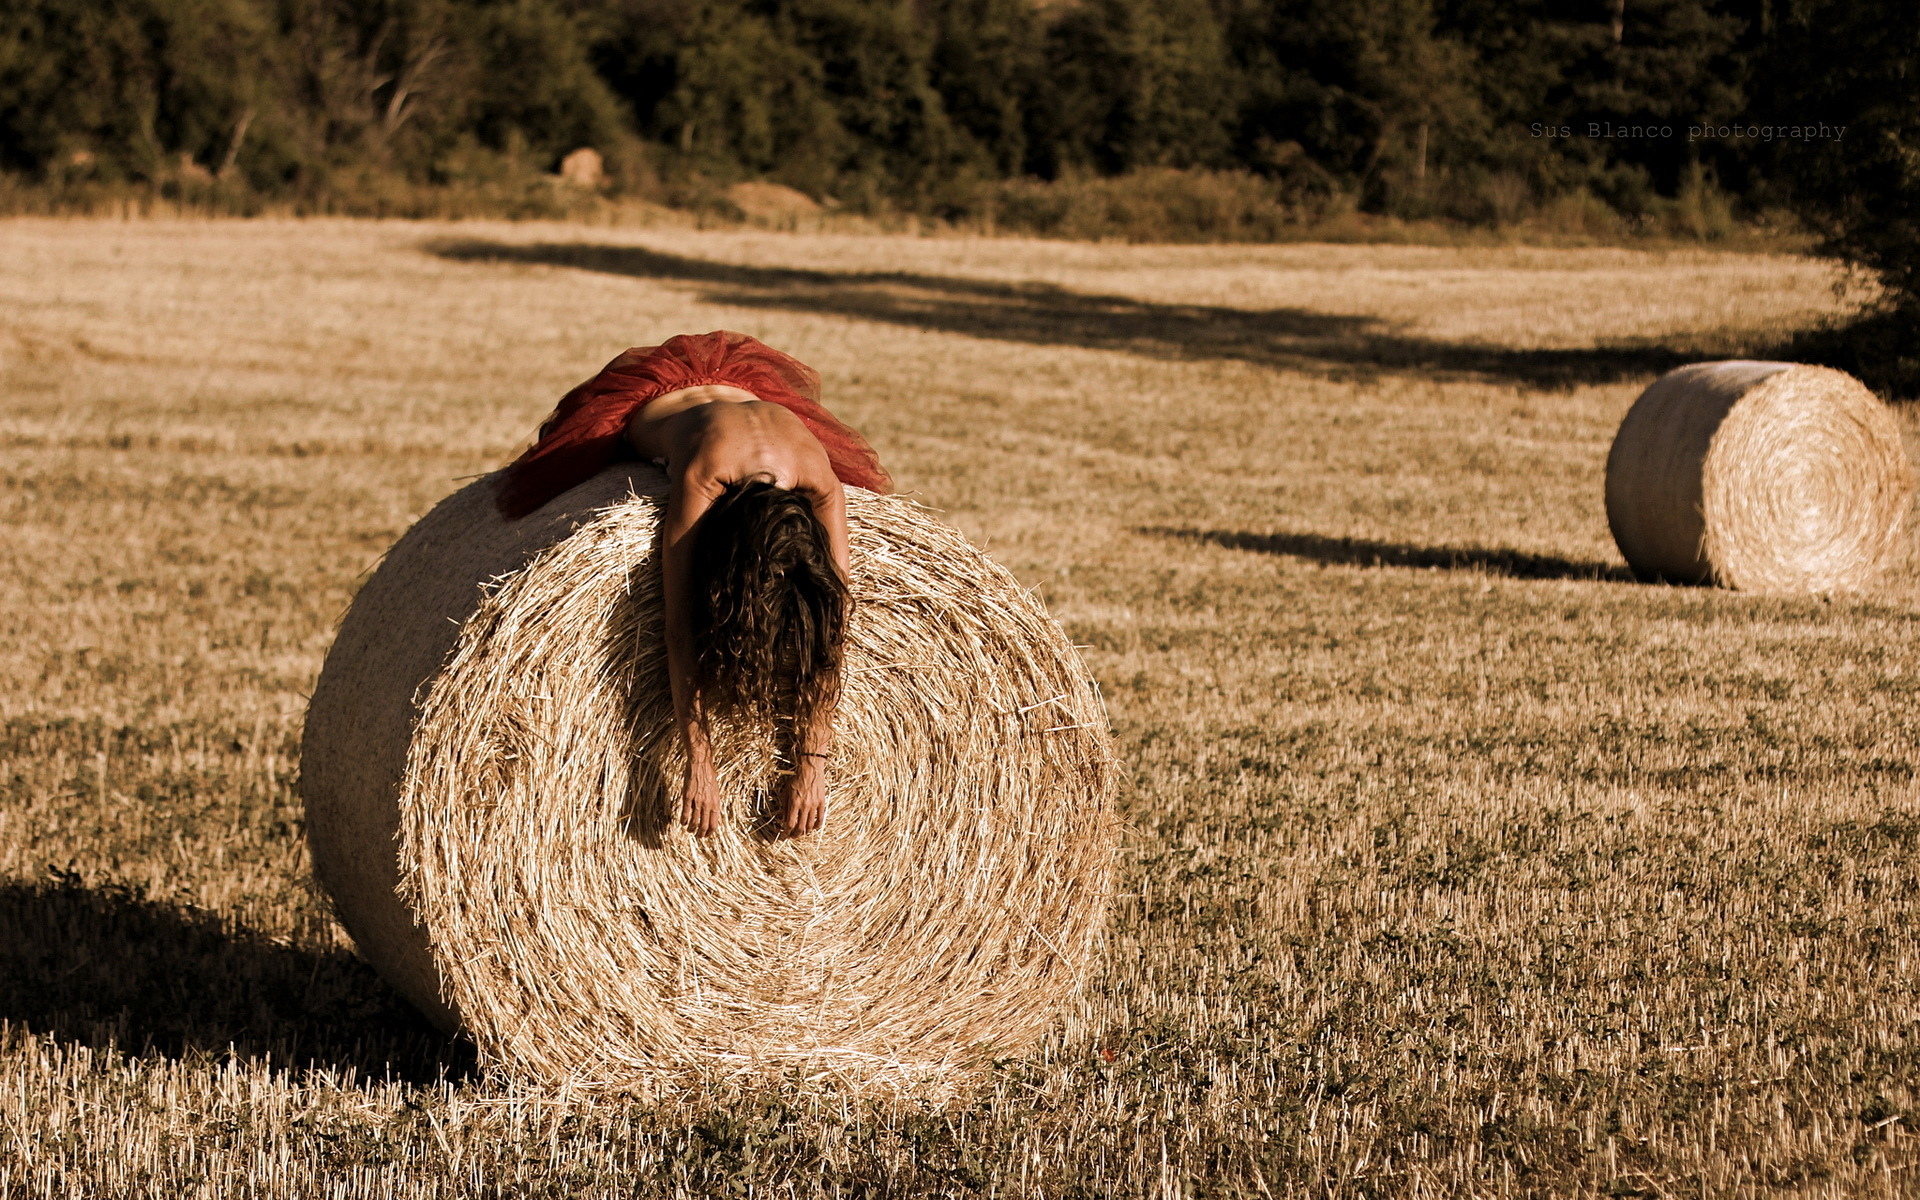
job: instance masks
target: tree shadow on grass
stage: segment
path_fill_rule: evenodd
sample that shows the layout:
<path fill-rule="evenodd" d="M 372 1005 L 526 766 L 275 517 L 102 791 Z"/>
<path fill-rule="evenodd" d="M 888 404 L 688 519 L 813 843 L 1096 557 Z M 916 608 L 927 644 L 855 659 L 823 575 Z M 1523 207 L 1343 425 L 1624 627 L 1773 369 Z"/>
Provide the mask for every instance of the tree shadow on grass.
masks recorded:
<path fill-rule="evenodd" d="M 1475 572 L 1519 579 L 1549 579 L 1606 582 L 1636 582 L 1636 576 L 1624 566 L 1499 548 L 1429 546 L 1301 533 L 1259 533 L 1153 527 L 1139 532 L 1166 537 L 1205 542 L 1229 548 L 1306 559 L 1329 564 Z"/>
<path fill-rule="evenodd" d="M 1794 334 L 1766 357 L 1787 361 L 1814 363 L 1848 371 L 1878 393 L 1899 400 L 1920 397 L 1920 309 L 1871 309 Z"/>
<path fill-rule="evenodd" d="M 314 1067 L 420 1084 L 463 1077 L 475 1069 L 471 1046 L 442 1036 L 360 961 L 344 951 L 317 952 L 295 948 L 201 910 L 147 898 L 124 886 L 86 886 L 75 876 L 60 871 L 50 884 L 0 884 L 0 1019 L 67 1042 L 182 1058 L 234 1055 L 287 1067 Z"/>
<path fill-rule="evenodd" d="M 1225 359 L 1341 377 L 1365 377 L 1384 372 L 1482 378 L 1547 389 L 1648 378 L 1702 357 L 1650 342 L 1581 349 L 1516 349 L 1401 334 L 1377 317 L 1321 313 L 1299 308 L 1253 310 L 1219 306 L 1160 304 L 1120 296 L 1079 293 L 1048 284 L 995 282 L 900 272 L 837 272 L 734 265 L 628 246 L 565 244 L 516 245 L 475 239 L 438 239 L 425 244 L 428 252 L 453 261 L 541 264 L 701 285 L 703 301 L 731 306 L 819 313 L 1014 342 L 1125 351 L 1168 359 Z"/>

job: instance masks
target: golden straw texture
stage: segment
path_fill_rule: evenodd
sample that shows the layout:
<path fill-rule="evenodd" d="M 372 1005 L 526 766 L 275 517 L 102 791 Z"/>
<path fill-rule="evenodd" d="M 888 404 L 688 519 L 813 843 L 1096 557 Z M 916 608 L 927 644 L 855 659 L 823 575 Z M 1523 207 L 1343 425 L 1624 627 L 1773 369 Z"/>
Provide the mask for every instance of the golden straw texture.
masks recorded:
<path fill-rule="evenodd" d="M 947 1091 L 987 1058 L 1030 1047 L 1073 1002 L 1099 942 L 1111 889 L 1116 763 L 1097 690 L 1055 621 L 1010 575 L 912 502 L 848 489 L 855 593 L 824 830 L 797 842 L 770 837 L 783 762 L 771 731 L 720 720 L 714 738 L 726 809 L 714 839 L 692 839 L 675 826 L 682 758 L 671 721 L 654 545 L 665 478 L 646 466 L 611 470 L 528 519 L 545 533 L 519 531 L 492 515 L 490 478 L 448 499 L 400 542 L 357 601 L 325 669 L 331 676 L 343 651 L 379 660 L 393 641 L 438 637 L 393 602 L 415 591 L 436 611 L 460 574 L 477 601 L 431 677 L 389 685 L 420 696 L 416 722 L 376 735 L 404 739 L 405 773 L 386 793 L 396 822 L 353 832 L 363 856 L 392 858 L 401 896 L 341 888 L 320 870 L 362 952 L 392 978 L 419 964 L 415 948 L 368 945 L 369 932 L 391 933 L 393 904 L 417 921 L 441 998 L 496 1068 L 567 1090 L 647 1090 L 678 1075 L 797 1073 L 885 1091 Z M 366 755 L 366 747 L 335 739 L 312 742 L 307 757 Z M 322 683 L 314 706 L 344 706 Z M 340 820 L 320 819 L 313 829 L 339 838 Z M 351 856 L 316 848 L 316 867 Z"/>
<path fill-rule="evenodd" d="M 1776 593 L 1812 593 L 1858 591 L 1882 571 L 1894 554 L 1913 491 L 1912 475 L 1892 413 L 1865 386 L 1837 369 L 1775 362 L 1733 361 L 1697 364 L 1671 372 L 1646 389 L 1623 420 L 1608 457 L 1606 508 L 1614 538 L 1627 562 L 1644 578 Z"/>

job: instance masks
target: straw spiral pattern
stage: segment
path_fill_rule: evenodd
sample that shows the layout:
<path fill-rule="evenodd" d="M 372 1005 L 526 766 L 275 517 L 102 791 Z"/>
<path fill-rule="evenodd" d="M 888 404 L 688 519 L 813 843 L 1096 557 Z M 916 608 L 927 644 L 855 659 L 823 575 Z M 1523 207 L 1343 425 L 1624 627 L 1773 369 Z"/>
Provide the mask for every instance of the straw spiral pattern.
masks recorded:
<path fill-rule="evenodd" d="M 1690 365 L 1663 376 L 1643 393 L 1624 419 L 1608 456 L 1606 498 L 1610 527 L 1625 558 L 1641 577 L 1773 593 L 1853 592 L 1867 586 L 1895 556 L 1913 489 L 1912 475 L 1893 414 L 1865 386 L 1837 369 L 1773 362 L 1731 361 Z"/>
<path fill-rule="evenodd" d="M 441 1021 L 459 1020 L 491 1065 L 540 1083 L 592 1090 L 642 1090 L 676 1074 L 833 1076 L 856 1088 L 945 1089 L 985 1058 L 1028 1048 L 1059 1018 L 1085 977 L 1100 937 L 1111 888 L 1116 766 L 1098 692 L 1056 622 L 1009 574 L 913 503 L 848 489 L 854 595 L 824 830 L 799 841 L 773 838 L 783 751 L 770 730 L 719 719 L 713 740 L 726 810 L 716 837 L 695 840 L 676 827 L 683 756 L 672 723 L 654 539 L 666 481 L 648 467 L 619 467 L 555 502 L 571 520 L 541 510 L 552 534 L 513 571 L 468 580 L 478 600 L 419 694 L 385 828 L 343 829 L 340 773 L 320 772 L 315 867 L 364 953 Z M 450 537 L 505 537 L 483 479 L 422 521 L 440 532 L 395 549 L 341 630 L 349 659 L 379 658 L 376 626 Z M 393 854 L 397 891 L 351 878 L 350 853 L 323 851 L 326 838 Z M 308 757 L 352 755 L 349 724 L 322 715 L 319 745 L 310 719 Z M 396 903 L 416 925 L 412 945 L 372 911 Z M 324 686 L 314 706 L 344 707 Z M 360 927 L 388 937 L 371 948 Z"/>

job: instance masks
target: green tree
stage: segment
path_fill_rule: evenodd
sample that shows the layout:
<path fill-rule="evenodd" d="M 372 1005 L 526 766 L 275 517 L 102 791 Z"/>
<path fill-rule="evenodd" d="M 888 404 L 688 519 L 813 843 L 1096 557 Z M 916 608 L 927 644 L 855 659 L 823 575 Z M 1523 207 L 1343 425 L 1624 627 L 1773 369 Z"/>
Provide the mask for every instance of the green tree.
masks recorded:
<path fill-rule="evenodd" d="M 1089 0 L 1065 12 L 1048 31 L 1048 65 L 1052 86 L 1039 119 L 1050 171 L 1078 168 L 1112 173 L 1157 166 L 1185 167 L 1229 165 L 1237 83 L 1219 20 L 1204 0 Z"/>
<path fill-rule="evenodd" d="M 954 168 L 964 151 L 929 75 L 934 33 L 903 0 L 631 0 L 600 20 L 605 37 L 595 59 L 634 112 L 641 129 L 701 169 L 715 174 L 764 173 L 816 194 L 842 193 L 851 197 L 912 196 Z"/>
<path fill-rule="evenodd" d="M 544 166 L 581 145 L 606 149 L 625 138 L 632 121 L 590 59 L 590 43 L 581 21 L 548 0 L 482 1 L 436 32 L 441 53 L 458 54 L 471 64 L 461 122 L 486 144 L 501 149 L 522 140 Z M 388 96 L 400 87 L 398 74 Z"/>
<path fill-rule="evenodd" d="M 1869 274 L 1884 289 L 1878 304 L 1853 325 L 1811 339 L 1798 354 L 1847 368 L 1877 387 L 1905 396 L 1920 395 L 1920 206 L 1920 8 L 1890 0 L 1790 0 L 1776 16 L 1761 70 L 1755 72 L 1756 97 L 1750 118 L 1801 135 L 1774 141 L 1774 168 L 1789 203 L 1820 236 L 1820 251 Z"/>
<path fill-rule="evenodd" d="M 179 169 L 182 154 L 202 170 L 226 165 L 238 129 L 243 131 L 271 93 L 275 50 L 267 21 L 245 0 L 134 0 L 109 6 L 80 0 L 28 0 L 8 6 L 0 21 L 0 166 L 40 174 L 83 168 L 112 177 L 157 180 Z"/>
<path fill-rule="evenodd" d="M 1013 177 L 1036 166 L 1030 160 L 1029 115 L 1042 103 L 1046 80 L 1042 23 L 1029 0 L 935 0 L 927 7 L 936 34 L 929 67 L 929 77 L 957 131 L 970 142 L 975 165 L 992 174 Z"/>
<path fill-rule="evenodd" d="M 676 57 L 673 88 L 658 111 L 659 124 L 683 153 L 695 154 L 708 168 L 774 175 L 815 194 L 832 190 L 849 151 L 850 138 L 824 85 L 824 67 L 812 54 L 783 33 L 779 21 L 764 14 L 704 4 Z"/>
<path fill-rule="evenodd" d="M 1259 164 L 1265 148 L 1293 143 L 1376 207 L 1391 207 L 1424 194 L 1428 178 L 1442 165 L 1468 157 L 1474 143 L 1458 136 L 1480 120 L 1470 54 L 1457 40 L 1438 31 L 1431 0 L 1250 0 L 1232 9 L 1231 37 L 1248 89 L 1237 132 L 1241 158 Z"/>
<path fill-rule="evenodd" d="M 1735 140 L 1689 138 L 1690 127 L 1729 124 L 1743 113 L 1764 0 L 1590 0 L 1573 5 L 1546 0 L 1451 0 L 1441 11 L 1441 26 L 1470 48 L 1477 65 L 1472 84 L 1486 116 L 1487 138 L 1480 155 L 1490 167 L 1524 173 L 1540 194 L 1587 188 L 1631 216 L 1646 213 L 1660 196 L 1673 196 L 1703 169 L 1741 187 L 1748 183 L 1750 148 Z M 1534 133 L 1536 128 L 1569 132 L 1564 138 Z M 1646 128 L 1672 132 L 1647 136 Z"/>
<path fill-rule="evenodd" d="M 848 151 L 840 170 L 852 195 L 919 197 L 962 162 L 963 149 L 930 76 L 934 31 L 921 21 L 912 0 L 778 0 L 776 27 L 821 64 L 823 84 L 847 136 Z"/>
<path fill-rule="evenodd" d="M 1831 135 L 1782 142 L 1779 159 L 1796 209 L 1823 234 L 1827 252 L 1872 271 L 1889 289 L 1899 306 L 1920 316 L 1920 7 L 1886 0 L 1800 0 L 1787 9 L 1762 78 L 1768 83 L 1756 111 L 1771 122 L 1790 127 L 1827 126 Z"/>

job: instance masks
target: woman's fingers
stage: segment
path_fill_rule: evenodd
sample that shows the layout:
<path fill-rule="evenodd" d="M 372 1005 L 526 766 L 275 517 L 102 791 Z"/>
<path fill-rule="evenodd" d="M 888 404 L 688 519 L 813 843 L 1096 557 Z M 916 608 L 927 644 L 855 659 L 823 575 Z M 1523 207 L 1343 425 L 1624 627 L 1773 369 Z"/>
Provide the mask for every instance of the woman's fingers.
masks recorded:
<path fill-rule="evenodd" d="M 788 794 L 782 827 L 788 837 L 798 837 L 818 831 L 824 823 L 825 794 L 823 786 L 793 788 Z M 710 790 L 691 780 L 685 789 L 681 825 L 690 832 L 701 837 L 711 836 L 717 831 L 720 807 L 717 788 Z"/>
<path fill-rule="evenodd" d="M 816 782 L 809 786 L 793 787 L 790 792 L 784 823 L 785 833 L 790 837 L 802 836 L 818 830 L 823 823 L 825 799 L 823 786 Z"/>
<path fill-rule="evenodd" d="M 717 829 L 719 810 L 719 795 L 717 781 L 690 769 L 683 791 L 682 826 L 691 833 L 703 837 L 711 836 Z"/>

